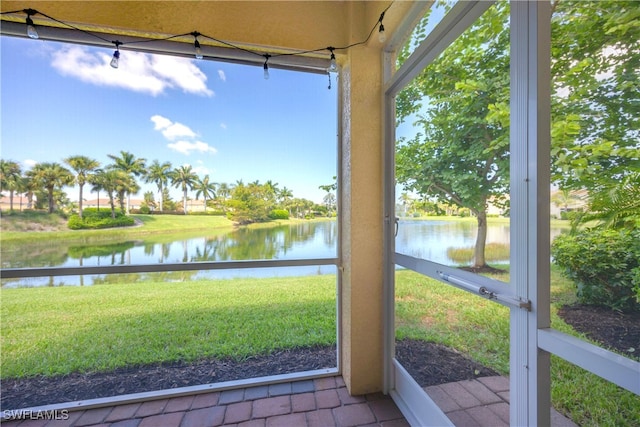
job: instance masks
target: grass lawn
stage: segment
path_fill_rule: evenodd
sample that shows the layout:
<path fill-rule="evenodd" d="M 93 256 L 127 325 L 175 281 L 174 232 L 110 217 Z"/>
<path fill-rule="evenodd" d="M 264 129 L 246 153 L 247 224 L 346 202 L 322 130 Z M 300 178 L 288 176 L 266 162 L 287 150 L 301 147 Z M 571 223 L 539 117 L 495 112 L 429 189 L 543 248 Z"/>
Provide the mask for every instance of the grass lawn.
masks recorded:
<path fill-rule="evenodd" d="M 336 290 L 335 275 L 258 279 L 208 280 L 169 283 L 151 282 L 74 287 L 3 289 L 0 293 L 2 299 L 1 312 L 2 378 L 10 378 L 110 370 L 117 367 L 167 361 L 190 361 L 208 357 L 233 357 L 238 359 L 279 349 L 318 344 L 333 344 L 336 338 Z"/>
<path fill-rule="evenodd" d="M 1 229 L 0 240 L 3 244 L 12 243 L 34 243 L 42 241 L 62 240 L 66 242 L 78 242 L 87 243 L 124 240 L 139 237 L 147 238 L 151 235 L 164 235 L 173 233 L 183 235 L 191 231 L 212 230 L 230 230 L 234 227 L 232 222 L 223 216 L 193 215 L 131 215 L 137 220 L 141 222 L 141 226 L 115 228 L 96 230 L 70 230 L 60 226 L 60 217 L 39 212 L 26 212 L 22 214 L 2 215 L 0 219 Z M 46 231 L 28 232 L 35 229 Z"/>

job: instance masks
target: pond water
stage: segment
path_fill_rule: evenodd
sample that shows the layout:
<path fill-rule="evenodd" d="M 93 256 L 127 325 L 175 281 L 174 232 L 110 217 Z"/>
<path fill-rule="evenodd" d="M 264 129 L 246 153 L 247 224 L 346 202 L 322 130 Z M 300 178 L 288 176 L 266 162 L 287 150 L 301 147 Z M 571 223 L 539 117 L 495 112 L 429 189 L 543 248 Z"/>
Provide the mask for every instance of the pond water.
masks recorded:
<path fill-rule="evenodd" d="M 317 258 L 332 258 L 337 256 L 337 221 L 314 221 L 264 228 L 243 228 L 222 234 L 213 232 L 174 238 L 169 241 L 157 241 L 162 238 L 157 236 L 149 240 L 136 240 L 113 243 L 82 245 L 57 242 L 42 242 L 32 245 L 2 245 L 2 268 L 47 267 L 65 267 L 173 263 L 211 261 L 306 259 Z M 427 259 L 445 264 L 458 264 L 447 256 L 447 249 L 470 247 L 474 245 L 476 233 L 475 223 L 462 221 L 409 220 L 400 221 L 396 241 L 397 252 Z M 183 280 L 200 278 L 265 277 L 288 275 L 335 274 L 336 266 L 310 266 L 198 272 L 154 273 L 165 280 Z M 10 280 L 2 279 L 3 287 L 67 285 L 85 285 L 118 281 L 117 275 L 86 277 L 75 276 Z M 509 224 L 489 224 L 487 242 L 509 244 Z M 553 229 L 552 237 L 560 233 L 561 229 Z"/>

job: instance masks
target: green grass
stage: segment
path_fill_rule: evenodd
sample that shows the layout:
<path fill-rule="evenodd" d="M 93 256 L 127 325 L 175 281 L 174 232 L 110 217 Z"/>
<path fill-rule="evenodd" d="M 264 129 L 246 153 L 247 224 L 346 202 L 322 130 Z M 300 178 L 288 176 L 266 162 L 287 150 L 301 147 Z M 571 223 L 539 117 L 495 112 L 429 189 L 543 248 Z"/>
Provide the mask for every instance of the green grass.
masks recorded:
<path fill-rule="evenodd" d="M 510 244 L 497 243 L 487 243 L 485 246 L 485 257 L 486 261 L 491 262 L 506 260 L 508 260 L 510 256 Z M 475 247 L 469 247 L 455 248 L 451 247 L 447 249 L 447 256 L 455 262 L 461 264 L 470 263 L 474 258 Z"/>
<path fill-rule="evenodd" d="M 0 235 L 0 243 L 5 244 L 17 243 L 24 244 L 33 244 L 45 241 L 57 241 L 87 243 L 124 240 L 139 237 L 149 238 L 149 236 L 178 234 L 182 236 L 191 232 L 200 232 L 204 229 L 209 230 L 223 230 L 227 231 L 233 229 L 233 223 L 225 217 L 217 216 L 163 215 L 131 215 L 141 222 L 142 226 L 125 227 L 97 230 L 77 230 L 61 229 L 54 231 L 25 232 L 39 228 L 34 224 L 42 224 L 60 217 L 37 213 L 27 213 L 23 216 L 19 214 L 3 215 L 0 219 L 0 223 L 2 231 Z"/>
<path fill-rule="evenodd" d="M 2 378 L 12 378 L 110 370 L 119 367 L 180 360 L 191 361 L 207 357 L 232 357 L 238 359 L 279 349 L 318 344 L 334 344 L 336 339 L 335 312 L 335 275 L 289 278 L 210 280 L 167 283 L 151 282 L 74 287 L 1 289 L 2 351 Z"/>
<path fill-rule="evenodd" d="M 410 271 L 398 271 L 396 275 L 396 336 L 400 339 L 407 337 L 441 343 L 459 351 L 505 375 L 509 374 L 509 313 L 507 308 Z M 633 394 L 555 356 L 552 359 L 552 405 L 581 426 L 640 426 L 640 398 Z M 589 341 L 584 335 L 576 332 L 557 315 L 558 308 L 563 304 L 575 303 L 575 291 L 572 282 L 560 275 L 559 269 L 552 267 L 552 298 L 551 315 L 553 328 Z M 509 274 L 494 277 L 506 283 Z"/>

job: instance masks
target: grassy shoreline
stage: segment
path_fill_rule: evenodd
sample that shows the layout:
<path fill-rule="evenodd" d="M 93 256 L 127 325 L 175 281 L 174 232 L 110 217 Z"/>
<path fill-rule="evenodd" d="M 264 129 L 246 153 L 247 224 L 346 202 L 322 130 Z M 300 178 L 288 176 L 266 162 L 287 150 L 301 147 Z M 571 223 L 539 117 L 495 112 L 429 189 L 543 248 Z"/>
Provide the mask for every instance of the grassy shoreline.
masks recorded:
<path fill-rule="evenodd" d="M 37 244 L 44 241 L 63 241 L 69 243 L 78 243 L 111 242 L 128 240 L 143 237 L 147 240 L 156 236 L 189 235 L 189 233 L 200 234 L 205 230 L 214 234 L 231 231 L 240 227 L 225 217 L 209 215 L 151 215 L 135 214 L 131 216 L 139 223 L 135 226 L 93 230 L 72 230 L 66 229 L 66 222 L 45 215 L 38 215 L 31 219 L 36 227 L 42 222 L 45 231 L 23 231 L 15 230 L 30 221 L 29 217 L 23 218 L 19 215 L 4 215 L 0 216 L 0 243 L 5 244 L 19 243 L 30 244 Z M 301 219 L 277 220 L 243 226 L 251 229 L 268 228 L 284 225 L 319 221 L 336 220 L 331 218 L 320 218 L 311 220 Z M 54 227 L 59 228 L 55 230 L 45 230 Z"/>

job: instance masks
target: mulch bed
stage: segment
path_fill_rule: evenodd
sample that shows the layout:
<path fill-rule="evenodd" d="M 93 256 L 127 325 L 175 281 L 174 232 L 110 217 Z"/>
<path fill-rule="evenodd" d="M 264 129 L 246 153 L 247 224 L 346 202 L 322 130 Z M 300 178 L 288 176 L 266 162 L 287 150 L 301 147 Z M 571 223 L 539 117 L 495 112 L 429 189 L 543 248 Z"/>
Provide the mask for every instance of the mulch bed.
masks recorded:
<path fill-rule="evenodd" d="M 396 358 L 420 386 L 424 387 L 472 379 L 481 377 L 499 375 L 496 371 L 477 363 L 458 352 L 443 345 L 416 340 L 404 339 L 396 343 Z"/>
<path fill-rule="evenodd" d="M 576 330 L 583 333 L 606 348 L 617 351 L 630 358 L 640 359 L 640 312 L 624 313 L 617 312 L 606 308 L 576 304 L 562 307 L 558 313 L 561 318 Z"/>
<path fill-rule="evenodd" d="M 166 389 L 311 370 L 336 367 L 336 346 L 315 346 L 278 351 L 265 356 L 251 357 L 242 361 L 209 359 L 191 363 L 175 363 L 119 369 L 104 373 L 72 374 L 55 377 L 41 377 L 3 380 L 1 386 L 1 408 L 22 408 L 156 390 Z M 397 343 L 396 351 L 397 357 L 422 386 L 426 386 L 496 374 L 495 372 L 472 361 L 461 354 L 441 345 L 422 341 L 405 339 Z"/>
<path fill-rule="evenodd" d="M 252 357 L 240 361 L 229 359 L 219 360 L 211 359 L 190 363 L 176 363 L 124 368 L 104 373 L 73 374 L 55 377 L 37 377 L 21 379 L 6 379 L 2 381 L 0 405 L 4 409 L 14 409 L 95 398 L 204 384 L 335 367 L 336 363 L 336 346 L 316 346 L 277 351 L 268 355 Z M 464 355 L 442 345 L 416 340 L 405 339 L 396 342 L 396 357 L 422 387 L 489 376 L 499 375 L 494 371 L 471 360 Z M 606 347 L 640 360 L 640 313 L 624 314 L 592 306 L 574 305 L 563 307 L 558 313 L 568 324 Z"/>
<path fill-rule="evenodd" d="M 231 359 L 208 359 L 190 363 L 179 362 L 155 365 L 123 368 L 108 372 L 80 374 L 76 373 L 54 377 L 39 377 L 3 380 L 1 384 L 1 397 L 0 401 L 2 409 L 14 409 L 90 399 L 141 392 L 167 389 L 289 373 L 336 367 L 336 346 L 314 346 L 274 352 L 268 355 L 252 357 L 240 361 Z"/>

